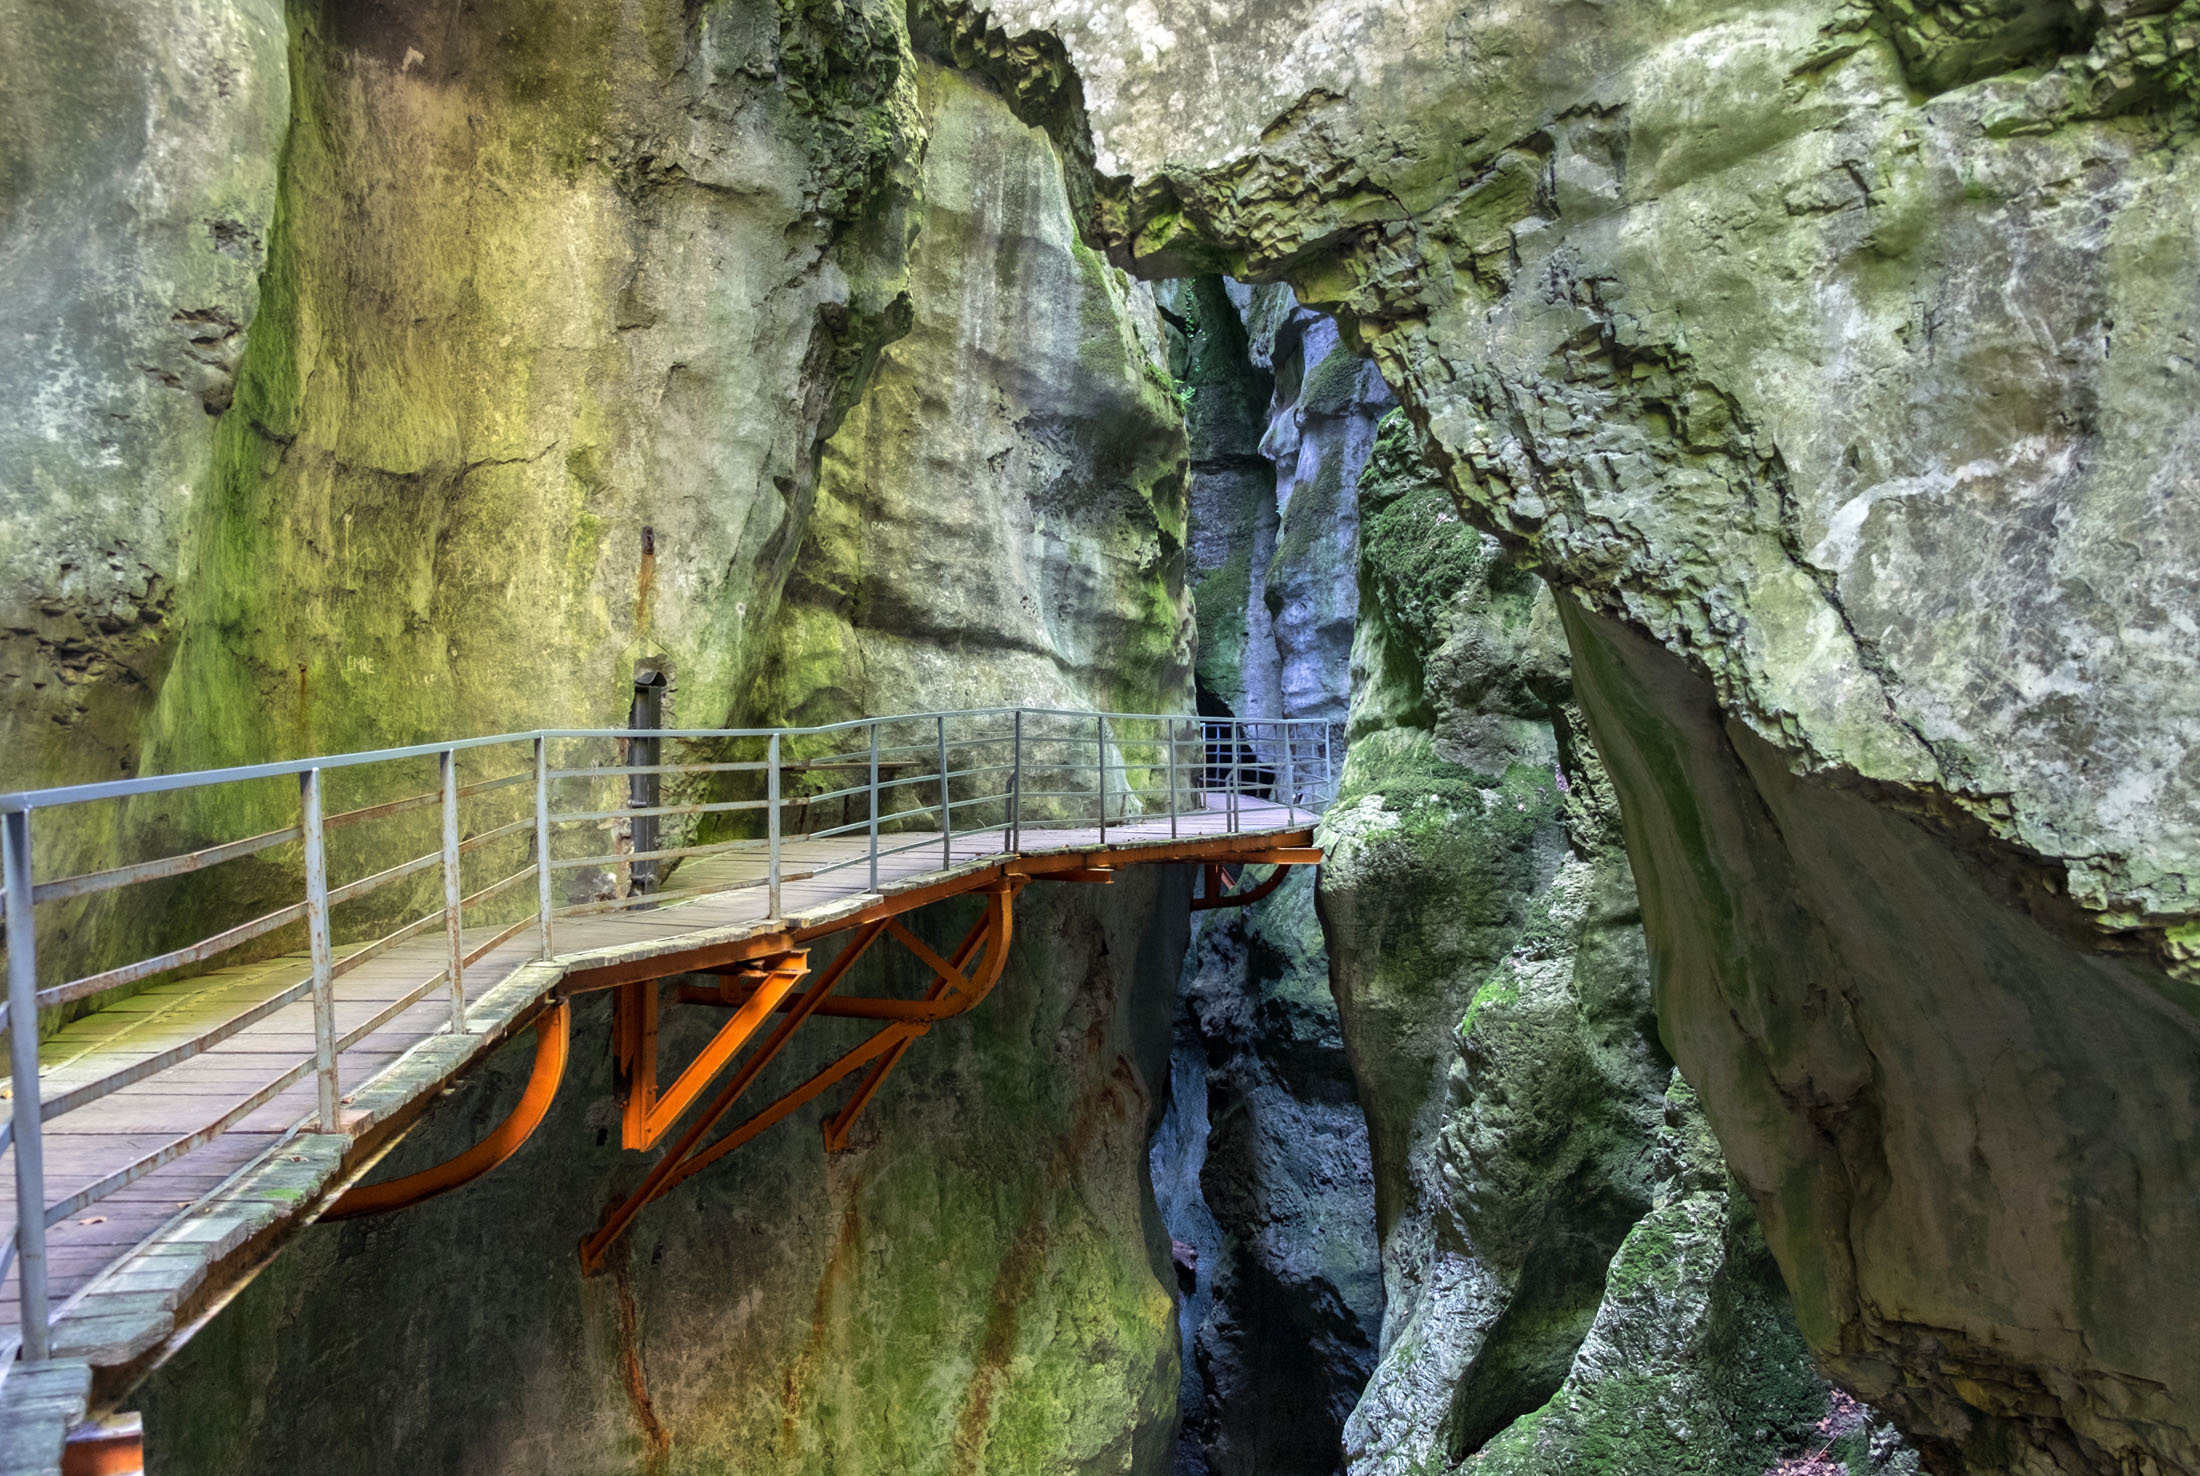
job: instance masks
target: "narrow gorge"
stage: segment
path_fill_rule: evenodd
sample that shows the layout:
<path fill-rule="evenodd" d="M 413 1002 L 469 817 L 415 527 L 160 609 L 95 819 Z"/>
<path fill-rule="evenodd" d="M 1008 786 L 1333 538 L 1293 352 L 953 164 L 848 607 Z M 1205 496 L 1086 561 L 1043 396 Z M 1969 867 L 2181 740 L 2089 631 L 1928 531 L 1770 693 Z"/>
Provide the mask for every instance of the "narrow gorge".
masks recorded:
<path fill-rule="evenodd" d="M 0 845 L 11 1000 L 0 1473 L 320 1476 L 2200 1476 L 2200 175 L 2200 0 L 1594 4 L 1393 0 L 0 0 Z M 634 1041 L 656 1062 L 711 1061 L 770 1107 L 696 1173 L 646 1116 Z M 452 1016 L 332 1088 L 343 1053 L 410 1006 L 344 972 L 447 927 Z M 273 1030 L 283 1083 L 156 1034 Z M 462 1187 L 384 1214 L 347 1195 L 473 1161 Z M 632 951 L 734 895 L 754 919 L 692 924 L 654 971 Z M 248 973 L 292 991 L 231 1017 Z M 518 770 L 452 746 L 508 734 Z M 398 777 L 342 755 L 403 749 Z"/>

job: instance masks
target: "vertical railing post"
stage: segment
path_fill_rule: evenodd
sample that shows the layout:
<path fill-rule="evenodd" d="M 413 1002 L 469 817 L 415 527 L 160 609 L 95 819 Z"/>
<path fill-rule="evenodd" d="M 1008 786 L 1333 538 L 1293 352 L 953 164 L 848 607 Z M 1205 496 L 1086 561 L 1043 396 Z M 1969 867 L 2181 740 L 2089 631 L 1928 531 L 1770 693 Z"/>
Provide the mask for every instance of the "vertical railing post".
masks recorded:
<path fill-rule="evenodd" d="M 875 719 L 870 723 L 869 770 L 869 811 L 868 834 L 869 856 L 869 890 L 874 893 L 878 890 L 880 780 L 879 775 L 879 722 Z"/>
<path fill-rule="evenodd" d="M 939 770 L 941 824 L 943 852 L 943 868 L 951 868 L 953 864 L 951 800 L 945 727 L 945 715 L 937 717 L 937 758 Z"/>
<path fill-rule="evenodd" d="M 1287 718 L 1282 724 L 1282 782 L 1287 812 L 1286 826 L 1296 823 L 1296 792 L 1294 762 L 1292 749 L 1294 726 Z"/>
<path fill-rule="evenodd" d="M 1178 837 L 1178 756 L 1179 718 L 1172 716 L 1167 719 L 1167 774 L 1170 833 L 1172 840 Z"/>
<path fill-rule="evenodd" d="M 1242 788 L 1243 725 L 1240 720 L 1232 719 L 1230 723 L 1230 756 L 1231 772 L 1229 788 L 1227 792 L 1227 828 L 1234 833 L 1239 827 L 1240 795 Z"/>
<path fill-rule="evenodd" d="M 1098 784 L 1098 836 L 1100 844 L 1105 845 L 1107 825 L 1107 801 L 1106 716 L 1102 714 L 1096 717 L 1096 768 Z"/>
<path fill-rule="evenodd" d="M 1325 810 L 1334 800 L 1335 792 L 1335 777 L 1331 755 L 1331 734 L 1332 724 L 1325 721 L 1322 730 L 1322 756 L 1323 788 L 1321 796 Z"/>
<path fill-rule="evenodd" d="M 39 1038 L 29 811 L 8 812 L 0 842 L 6 903 L 5 935 L 8 953 L 8 1018 L 12 1080 L 12 1131 L 15 1167 L 21 1351 L 25 1361 L 43 1361 L 50 1356 L 42 1121 L 38 1053 Z"/>
<path fill-rule="evenodd" d="M 339 1096 L 330 929 L 321 772 L 309 768 L 300 774 L 306 893 L 306 918 L 310 956 L 319 1130 L 330 1134 L 339 1130 Z"/>
<path fill-rule="evenodd" d="M 1023 772 L 1023 729 L 1024 711 L 1020 707 L 1014 712 L 1012 767 L 1010 794 L 1009 827 L 1009 851 L 1020 851 L 1021 787 Z"/>
<path fill-rule="evenodd" d="M 553 956 L 551 840 L 546 736 L 537 736 L 534 740 L 534 757 L 536 784 L 535 807 L 535 835 L 537 859 L 538 926 L 540 953 L 543 960 Z"/>
<path fill-rule="evenodd" d="M 462 917 L 463 896 L 460 871 L 458 782 L 455 750 L 445 749 L 439 756 L 442 798 L 441 817 L 442 871 L 452 1033 L 462 1033 L 466 1030 Z"/>
<path fill-rule="evenodd" d="M 780 734 L 775 732 L 769 737 L 767 753 L 767 810 L 768 844 L 767 903 L 768 916 L 775 919 L 782 915 L 781 872 L 781 827 Z"/>

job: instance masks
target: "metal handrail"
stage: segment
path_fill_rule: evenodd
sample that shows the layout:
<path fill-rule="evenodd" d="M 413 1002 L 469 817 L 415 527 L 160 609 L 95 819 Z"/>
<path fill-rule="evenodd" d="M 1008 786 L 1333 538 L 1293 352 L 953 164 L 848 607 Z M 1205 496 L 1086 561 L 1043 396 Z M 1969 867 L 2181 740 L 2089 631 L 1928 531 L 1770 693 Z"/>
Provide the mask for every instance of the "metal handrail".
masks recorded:
<path fill-rule="evenodd" d="M 806 727 L 545 729 L 343 754 L 0 794 L 0 916 L 7 952 L 6 1021 L 35 1021 L 36 1012 L 193 967 L 304 921 L 310 964 L 306 977 L 182 1042 L 41 1101 L 36 1028 L 11 1030 L 12 1116 L 0 1129 L 0 1152 L 14 1151 L 18 1220 L 0 1255 L 0 1276 L 19 1261 L 23 1358 L 44 1359 L 50 1351 L 45 1229 L 207 1141 L 309 1074 L 315 1077 L 318 1130 L 341 1132 L 341 1054 L 447 985 L 451 1032 L 466 1030 L 466 970 L 532 924 L 541 958 L 553 955 L 555 918 L 763 885 L 770 918 L 782 915 L 782 882 L 864 864 L 877 891 L 880 860 L 937 844 L 944 868 L 957 864 L 956 842 L 997 835 L 1001 854 L 1014 853 L 1034 828 L 1095 824 L 1104 845 L 1109 827 L 1166 817 L 1173 837 L 1187 808 L 1208 813 L 1218 797 L 1235 831 L 1244 798 L 1261 798 L 1313 816 L 1335 796 L 1338 723 L 1313 719 L 1244 719 L 1019 707 L 962 709 L 868 717 Z M 314 1051 L 217 1118 L 48 1206 L 44 1192 L 43 1123 L 196 1057 L 279 1009 L 311 997 Z M 39 990 L 34 910 L 203 872 L 294 843 L 302 848 L 302 897 L 206 937 Z M 298 784 L 297 821 L 249 836 L 42 883 L 32 881 L 33 813 L 284 778 Z M 341 1036 L 335 1025 L 335 982 L 347 972 L 441 923 L 447 938 L 439 969 Z M 437 810 L 437 845 L 370 862 L 363 876 L 331 883 L 329 832 Z M 336 948 L 336 910 L 399 882 L 440 872 L 439 899 L 426 911 L 355 947 Z M 432 757 L 435 788 L 325 815 L 325 777 L 335 772 Z M 641 889 L 636 863 L 736 852 L 763 849 L 764 877 L 671 894 Z M 675 775 L 719 790 L 667 804 L 659 794 L 612 810 L 552 806 L 555 783 Z M 466 914 L 533 878 L 535 906 L 469 950 L 463 937 Z M 789 813 L 799 818 L 797 839 L 864 834 L 863 853 L 788 872 L 784 855 Z M 625 867 L 628 895 L 556 906 L 555 874 Z M 518 869 L 465 891 L 461 868 L 493 844 L 525 838 L 531 852 Z M 531 783 L 531 805 L 511 805 L 466 836 L 462 802 Z M 520 770 L 461 784 L 458 757 L 503 748 L 525 757 Z M 815 794 L 790 793 L 784 779 L 847 770 L 859 781 Z M 761 809 L 763 833 L 719 840 L 696 834 L 695 821 L 746 823 Z M 665 741 L 720 745 L 704 762 L 655 762 Z M 570 744 L 617 743 L 616 763 L 576 767 Z M 862 745 L 821 755 L 789 753 L 806 739 L 858 736 Z M 570 844 L 578 832 L 622 826 L 620 845 Z M 656 840 L 659 819 L 688 821 L 682 831 Z M 723 745 L 761 744 L 760 756 L 736 758 Z M 840 822 L 810 829 L 836 803 Z M 763 791 L 726 796 L 726 782 Z"/>

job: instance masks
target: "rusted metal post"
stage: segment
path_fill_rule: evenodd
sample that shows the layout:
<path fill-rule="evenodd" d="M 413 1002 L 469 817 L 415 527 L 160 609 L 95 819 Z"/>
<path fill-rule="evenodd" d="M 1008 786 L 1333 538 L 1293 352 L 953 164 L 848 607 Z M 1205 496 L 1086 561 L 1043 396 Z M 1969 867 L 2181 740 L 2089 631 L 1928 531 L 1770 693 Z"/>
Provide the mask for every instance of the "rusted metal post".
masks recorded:
<path fill-rule="evenodd" d="M 29 811 L 8 812 L 0 845 L 6 901 L 5 935 L 8 953 L 8 1016 L 12 1081 L 12 1133 L 15 1164 L 21 1351 L 24 1361 L 42 1361 L 50 1357 L 42 1122 L 38 1058 L 38 1017 Z"/>
<path fill-rule="evenodd" d="M 1009 806 L 1009 851 L 1020 851 L 1020 808 L 1023 767 L 1023 709 L 1017 708 L 1014 714 L 1013 724 L 1012 767 Z"/>
<path fill-rule="evenodd" d="M 330 1133 L 339 1131 L 339 1088 L 333 989 L 332 958 L 321 778 L 319 769 L 307 769 L 300 775 L 306 894 L 306 917 L 312 976 L 312 1007 L 314 1026 L 318 1119 L 319 1131 Z"/>
<path fill-rule="evenodd" d="M 553 957 L 551 846 L 547 749 L 547 738 L 539 736 L 534 739 L 536 794 L 535 834 L 537 861 L 538 920 L 540 955 L 544 960 Z"/>
<path fill-rule="evenodd" d="M 878 891 L 879 829 L 879 724 L 875 719 L 870 723 L 868 836 L 869 852 L 869 890 L 874 893 Z"/>
<path fill-rule="evenodd" d="M 945 715 L 937 717 L 937 754 L 939 769 L 941 826 L 942 830 L 943 868 L 951 868 L 953 864 L 951 802 L 945 724 Z"/>
<path fill-rule="evenodd" d="M 773 732 L 768 740 L 767 757 L 767 816 L 768 838 L 767 912 L 770 918 L 781 917 L 781 901 L 780 734 Z"/>
<path fill-rule="evenodd" d="M 451 1013 L 450 1031 L 461 1034 L 466 1030 L 462 922 L 462 893 L 460 864 L 458 784 L 455 750 L 445 749 L 439 756 L 441 788 L 441 849 L 448 978 Z"/>
<path fill-rule="evenodd" d="M 629 717 L 629 730 L 655 729 L 661 726 L 665 678 L 662 672 L 644 670 L 636 673 Z M 661 782 L 657 772 L 629 774 L 628 808 L 639 810 L 655 809 L 660 806 Z M 660 819 L 655 814 L 637 814 L 630 820 L 632 851 L 639 856 L 659 849 Z M 628 767 L 654 769 L 661 764 L 661 739 L 631 737 L 628 741 Z M 655 860 L 637 860 L 629 863 L 630 889 L 635 894 L 657 890 L 661 863 Z"/>
<path fill-rule="evenodd" d="M 1107 818 L 1107 801 L 1106 716 L 1102 714 L 1096 718 L 1096 765 L 1098 784 L 1098 833 L 1100 842 L 1104 847 L 1106 840 Z"/>
<path fill-rule="evenodd" d="M 1179 728 L 1179 719 L 1171 715 L 1167 720 L 1167 767 L 1168 803 L 1171 839 L 1178 837 L 1177 751 Z"/>

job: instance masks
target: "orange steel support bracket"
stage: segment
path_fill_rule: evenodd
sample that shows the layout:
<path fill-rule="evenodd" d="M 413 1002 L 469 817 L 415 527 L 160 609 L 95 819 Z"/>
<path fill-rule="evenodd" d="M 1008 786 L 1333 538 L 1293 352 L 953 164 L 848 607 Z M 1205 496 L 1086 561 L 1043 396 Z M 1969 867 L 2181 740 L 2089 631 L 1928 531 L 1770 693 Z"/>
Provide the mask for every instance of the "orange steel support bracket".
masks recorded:
<path fill-rule="evenodd" d="M 796 949 L 742 971 L 755 985 L 746 998 L 737 1001 L 734 1015 L 660 1096 L 657 1086 L 657 1025 L 660 981 L 642 981 L 620 985 L 614 1018 L 615 1081 L 622 1100 L 622 1146 L 633 1151 L 652 1148 L 748 1040 L 808 970 L 808 949 Z"/>
<path fill-rule="evenodd" d="M 870 1068 L 847 1103 L 825 1128 L 829 1146 L 844 1146 L 847 1130 L 913 1041 L 938 1021 L 974 1008 L 1000 979 L 1013 931 L 1013 900 L 1028 878 L 1002 873 L 978 880 L 988 902 L 984 912 L 949 960 L 940 956 L 889 913 L 857 924 L 855 937 L 813 982 L 789 999 L 789 991 L 800 976 L 788 964 L 764 970 L 722 966 L 731 976 L 718 989 L 683 988 L 683 999 L 731 1007 L 738 1013 L 712 1045 L 728 1039 L 735 1025 L 748 1020 L 747 1032 L 776 1012 L 784 1018 L 683 1132 L 632 1194 L 609 1208 L 601 1225 L 580 1245 L 584 1272 L 599 1272 L 609 1251 L 646 1205 L 793 1112 L 856 1070 Z M 800 1085 L 707 1145 L 702 1142 L 809 1017 L 826 1011 L 828 995 L 871 944 L 890 933 L 935 972 L 935 984 L 924 1001 L 845 999 L 833 1014 L 889 1021 L 881 1030 Z M 701 1057 L 680 1082 L 691 1102 L 706 1082 L 696 1069 L 706 1064 Z M 638 1052 L 647 1018 L 636 1006 L 631 1042 Z M 725 1067 L 747 1034 L 710 1063 L 711 1074 Z M 662 1115 L 666 1128 L 685 1106 L 685 1101 Z M 735 993 L 745 979 L 757 980 L 745 995 Z M 655 982 L 644 986 L 654 1001 Z"/>
<path fill-rule="evenodd" d="M 1202 880 L 1190 904 L 1192 911 L 1244 906 L 1268 896 L 1279 887 L 1293 865 L 1319 864 L 1322 854 L 1317 847 L 1292 847 L 1252 853 L 1232 860 L 1250 864 L 1272 864 L 1275 869 L 1269 877 L 1254 886 L 1234 892 L 1227 890 L 1226 862 L 1209 860 L 1201 866 Z"/>
<path fill-rule="evenodd" d="M 561 1082 L 570 1052 L 570 1003 L 557 999 L 536 1024 L 536 1059 L 520 1101 L 495 1129 L 470 1149 L 432 1168 L 381 1183 L 356 1186 L 347 1191 L 319 1216 L 325 1222 L 405 1208 L 469 1183 L 505 1161 L 522 1146 L 545 1117 Z"/>

